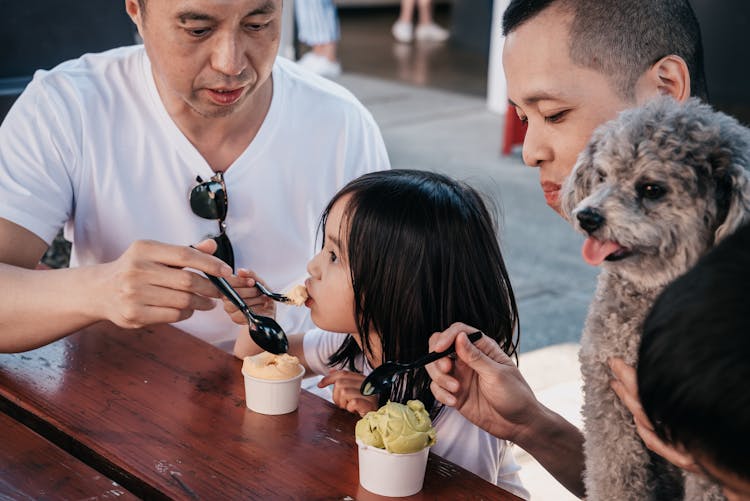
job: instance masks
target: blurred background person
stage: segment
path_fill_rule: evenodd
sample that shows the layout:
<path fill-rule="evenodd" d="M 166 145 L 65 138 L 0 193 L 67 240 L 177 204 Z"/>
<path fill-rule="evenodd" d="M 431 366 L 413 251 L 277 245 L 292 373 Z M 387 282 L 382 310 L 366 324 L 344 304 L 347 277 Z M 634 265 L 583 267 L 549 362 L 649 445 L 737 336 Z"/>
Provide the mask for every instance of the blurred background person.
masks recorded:
<path fill-rule="evenodd" d="M 337 47 L 340 36 L 339 18 L 333 0 L 295 0 L 295 16 L 299 41 L 312 49 L 298 60 L 298 64 L 317 74 L 326 77 L 335 77 L 341 74 L 341 66 L 337 56 Z"/>
<path fill-rule="evenodd" d="M 447 40 L 450 36 L 449 31 L 441 27 L 434 22 L 432 15 L 432 0 L 401 0 L 400 16 L 392 27 L 392 33 L 397 42 L 408 43 L 415 39 L 418 41 L 441 42 Z M 415 29 L 414 25 L 414 16 L 415 6 L 418 10 L 418 21 Z"/>

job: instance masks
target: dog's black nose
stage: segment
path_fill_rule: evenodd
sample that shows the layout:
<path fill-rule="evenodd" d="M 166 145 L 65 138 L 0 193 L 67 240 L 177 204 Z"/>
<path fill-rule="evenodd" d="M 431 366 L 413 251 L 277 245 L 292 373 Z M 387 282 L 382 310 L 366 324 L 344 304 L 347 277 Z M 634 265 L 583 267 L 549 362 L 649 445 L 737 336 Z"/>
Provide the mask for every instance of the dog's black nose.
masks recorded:
<path fill-rule="evenodd" d="M 592 233 L 601 227 L 605 223 L 605 218 L 596 210 L 589 207 L 578 212 L 576 216 L 581 227 L 588 233 Z"/>

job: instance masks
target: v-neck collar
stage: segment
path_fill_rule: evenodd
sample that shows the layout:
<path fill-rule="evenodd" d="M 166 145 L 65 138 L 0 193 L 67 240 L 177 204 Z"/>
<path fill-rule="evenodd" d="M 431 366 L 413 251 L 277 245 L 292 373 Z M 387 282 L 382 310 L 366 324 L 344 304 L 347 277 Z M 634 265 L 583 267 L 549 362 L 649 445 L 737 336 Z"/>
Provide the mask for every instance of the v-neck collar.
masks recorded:
<path fill-rule="evenodd" d="M 203 176 L 207 179 L 215 174 L 206 160 L 179 128 L 167 110 L 159 94 L 149 59 L 144 47 L 141 53 L 142 63 L 141 67 L 143 72 L 142 77 L 149 97 L 152 102 L 157 121 L 170 137 L 178 154 L 194 173 Z M 268 111 L 254 138 L 237 158 L 230 165 L 225 171 L 225 178 L 229 178 L 243 174 L 239 171 L 252 168 L 253 159 L 261 155 L 270 143 L 280 124 L 286 97 L 284 91 L 286 87 L 282 81 L 285 76 L 279 69 L 279 65 L 275 62 L 272 71 L 273 85 L 272 96 Z"/>

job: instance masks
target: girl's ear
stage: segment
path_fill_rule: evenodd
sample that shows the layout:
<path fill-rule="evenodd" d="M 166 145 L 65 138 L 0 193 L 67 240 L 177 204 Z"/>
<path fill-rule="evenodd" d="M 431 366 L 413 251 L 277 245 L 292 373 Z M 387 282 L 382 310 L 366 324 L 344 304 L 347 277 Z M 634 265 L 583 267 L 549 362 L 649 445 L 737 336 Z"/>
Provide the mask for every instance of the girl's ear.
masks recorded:
<path fill-rule="evenodd" d="M 644 103 L 657 95 L 668 95 L 681 102 L 689 99 L 691 92 L 690 74 L 686 62 L 678 55 L 669 55 L 662 58 L 649 68 L 641 77 L 636 85 L 636 101 L 640 104 Z"/>

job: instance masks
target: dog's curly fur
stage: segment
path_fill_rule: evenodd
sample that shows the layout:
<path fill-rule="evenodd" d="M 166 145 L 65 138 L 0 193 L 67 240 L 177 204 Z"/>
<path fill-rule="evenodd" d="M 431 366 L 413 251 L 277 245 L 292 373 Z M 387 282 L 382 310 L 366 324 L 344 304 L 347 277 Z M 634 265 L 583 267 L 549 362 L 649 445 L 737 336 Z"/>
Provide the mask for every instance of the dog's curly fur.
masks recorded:
<path fill-rule="evenodd" d="M 635 367 L 643 321 L 658 294 L 671 281 L 689 269 L 699 257 L 750 218 L 750 132 L 734 119 L 692 99 L 682 104 L 663 96 L 641 108 L 623 112 L 617 118 L 596 130 L 562 189 L 562 204 L 565 215 L 578 230 L 599 242 L 612 242 L 615 251 L 604 260 L 581 340 L 580 358 L 584 387 L 585 482 L 588 501 L 667 499 L 724 499 L 718 487 L 689 474 L 684 479 L 677 469 L 647 449 L 636 432 L 632 417 L 610 388 L 611 374 L 606 360 L 618 356 Z"/>

